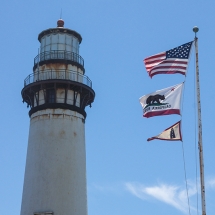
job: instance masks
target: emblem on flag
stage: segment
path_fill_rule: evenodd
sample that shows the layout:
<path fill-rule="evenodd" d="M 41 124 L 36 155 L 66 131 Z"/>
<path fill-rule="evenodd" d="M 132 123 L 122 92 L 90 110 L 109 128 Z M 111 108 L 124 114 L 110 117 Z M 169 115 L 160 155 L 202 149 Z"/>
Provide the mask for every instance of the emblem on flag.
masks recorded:
<path fill-rule="evenodd" d="M 192 45 L 193 41 L 187 43 L 172 49 L 168 51 L 164 52 L 148 57 L 144 60 L 145 66 L 148 73 L 151 78 L 155 75 L 160 74 L 173 74 L 177 73 L 185 75 L 186 73 L 189 60 L 190 52 Z"/>
<path fill-rule="evenodd" d="M 150 141 L 156 139 L 162 140 L 175 141 L 182 141 L 181 128 L 181 121 L 180 121 L 176 123 L 175 124 L 168 128 L 158 135 L 147 139 L 147 141 Z"/>
<path fill-rule="evenodd" d="M 143 107 L 143 116 L 148 118 L 150 117 L 162 115 L 178 114 L 180 115 L 181 98 L 183 87 L 183 83 L 177 85 L 160 90 L 157 91 L 143 96 L 139 99 L 142 107 Z"/>

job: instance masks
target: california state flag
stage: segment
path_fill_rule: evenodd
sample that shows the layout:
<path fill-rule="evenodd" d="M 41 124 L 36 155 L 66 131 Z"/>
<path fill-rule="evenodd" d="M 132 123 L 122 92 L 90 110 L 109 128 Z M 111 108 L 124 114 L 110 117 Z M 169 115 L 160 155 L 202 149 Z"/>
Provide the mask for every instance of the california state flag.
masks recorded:
<path fill-rule="evenodd" d="M 176 123 L 175 124 L 168 128 L 158 135 L 147 139 L 147 141 L 150 141 L 156 139 L 162 140 L 175 141 L 182 141 L 181 128 L 181 121 L 180 121 Z"/>
<path fill-rule="evenodd" d="M 149 117 L 157 116 L 162 115 L 179 114 L 179 116 L 181 112 L 180 110 L 181 102 L 181 98 L 183 87 L 183 83 L 177 85 L 169 87 L 164 89 L 158 90 L 154 92 L 143 96 L 139 99 L 142 107 L 143 107 L 143 116 L 148 118 Z"/>

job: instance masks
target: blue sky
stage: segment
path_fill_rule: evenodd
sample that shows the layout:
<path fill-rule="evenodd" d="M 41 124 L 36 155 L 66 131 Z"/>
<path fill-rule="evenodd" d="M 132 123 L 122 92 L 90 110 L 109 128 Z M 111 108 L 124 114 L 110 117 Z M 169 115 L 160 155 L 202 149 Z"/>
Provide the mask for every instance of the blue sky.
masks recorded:
<path fill-rule="evenodd" d="M 142 61 L 145 57 L 164 51 L 193 40 L 194 36 L 192 29 L 196 24 L 200 29 L 198 34 L 199 40 L 199 57 L 202 111 L 206 196 L 206 204 L 207 214 L 212 214 L 215 210 L 214 200 L 215 196 L 215 172 L 214 168 L 215 160 L 215 146 L 213 137 L 215 116 L 214 107 L 215 90 L 214 79 L 214 40 L 215 31 L 213 24 L 215 20 L 214 1 L 160 1 L 156 0 L 146 1 L 83 0 L 75 1 L 63 0 L 55 1 L 15 1 L 10 0 L 2 2 L 0 10 L 1 18 L 1 32 L 0 36 L 1 50 L 1 103 L 0 142 L 1 146 L 0 155 L 1 159 L 0 166 L 1 173 L 0 188 L 0 214 L 19 214 L 20 210 L 22 193 L 29 126 L 28 108 L 22 102 L 21 91 L 25 77 L 32 73 L 33 61 L 38 52 L 39 44 L 37 37 L 40 32 L 51 27 L 55 27 L 62 7 L 65 26 L 78 32 L 84 37 L 80 47 L 80 55 L 84 58 L 86 75 L 92 80 L 96 96 L 92 108 L 87 107 L 86 132 L 88 207 L 88 215 L 116 215 L 173 214 L 178 215 L 189 214 L 187 203 L 182 147 L 182 142 L 170 142 L 155 140 L 147 143 L 147 138 L 158 134 L 182 118 L 178 115 L 171 115 L 146 119 L 142 117 L 142 109 L 139 103 L 139 97 L 145 94 L 183 82 L 185 77 L 181 75 L 158 75 L 150 79 L 147 74 Z M 195 117 L 196 105 L 194 94 L 194 83 L 195 63 L 193 50 L 190 61 L 184 93 L 182 124 L 186 170 L 190 199 L 191 214 L 200 214 L 201 208 L 199 189 L 197 194 L 196 183 L 199 179 L 199 169 L 196 177 L 196 141 Z"/>

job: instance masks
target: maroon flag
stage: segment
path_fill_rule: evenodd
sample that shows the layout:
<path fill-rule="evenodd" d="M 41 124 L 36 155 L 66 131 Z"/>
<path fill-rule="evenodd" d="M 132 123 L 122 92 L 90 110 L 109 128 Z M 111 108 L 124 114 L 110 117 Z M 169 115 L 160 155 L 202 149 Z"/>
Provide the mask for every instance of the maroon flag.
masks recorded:
<path fill-rule="evenodd" d="M 178 121 L 178 122 L 168 128 L 158 135 L 147 139 L 147 141 L 150 141 L 155 139 L 171 141 L 182 141 L 181 128 L 181 121 Z"/>
<path fill-rule="evenodd" d="M 182 45 L 165 52 L 160 53 L 146 58 L 147 59 L 144 59 L 145 66 L 148 73 L 151 78 L 155 75 L 160 74 L 173 74 L 177 73 L 185 75 L 186 73 L 189 60 L 190 52 L 192 45 L 193 41 L 190 42 Z"/>

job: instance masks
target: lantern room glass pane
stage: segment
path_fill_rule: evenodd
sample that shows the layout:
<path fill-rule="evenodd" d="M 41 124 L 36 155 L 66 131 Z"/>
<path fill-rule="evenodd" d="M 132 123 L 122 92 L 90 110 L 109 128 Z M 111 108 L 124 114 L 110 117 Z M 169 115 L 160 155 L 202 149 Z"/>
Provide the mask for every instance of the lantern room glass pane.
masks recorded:
<path fill-rule="evenodd" d="M 57 47 L 58 44 L 54 43 L 56 44 L 52 44 L 51 46 L 51 50 L 58 50 Z"/>
<path fill-rule="evenodd" d="M 58 44 L 58 50 L 65 50 L 65 44 Z"/>
<path fill-rule="evenodd" d="M 65 44 L 66 41 L 64 40 L 66 40 L 65 35 L 66 34 L 58 34 L 59 38 L 59 42 L 57 43 Z"/>
<path fill-rule="evenodd" d="M 43 46 L 42 48 L 41 46 L 40 50 L 40 54 L 41 53 L 45 51 Z"/>
<path fill-rule="evenodd" d="M 73 52 L 78 53 L 78 50 L 77 46 L 78 40 L 75 38 L 73 38 L 73 45 L 72 46 Z"/>
<path fill-rule="evenodd" d="M 58 34 L 52 34 L 51 44 L 52 43 L 53 44 L 54 43 L 58 43 Z"/>
<path fill-rule="evenodd" d="M 77 40 L 77 47 L 76 45 L 77 52 L 75 53 L 79 54 L 79 42 Z"/>
<path fill-rule="evenodd" d="M 66 35 L 66 44 L 68 45 L 72 45 L 72 36 L 68 35 Z"/>
<path fill-rule="evenodd" d="M 45 44 L 43 45 L 49 45 L 51 42 L 51 36 L 49 35 L 48 34 L 45 38 Z"/>
<path fill-rule="evenodd" d="M 75 38 L 73 38 L 73 47 L 77 48 L 76 47 L 77 39 Z"/>
<path fill-rule="evenodd" d="M 45 46 L 45 39 L 44 36 L 41 40 L 41 48 Z"/>
<path fill-rule="evenodd" d="M 43 48 L 45 48 L 44 51 L 50 51 L 50 45 L 48 45 Z"/>
<path fill-rule="evenodd" d="M 72 52 L 72 47 L 70 45 L 66 45 L 66 51 L 71 52 Z"/>

